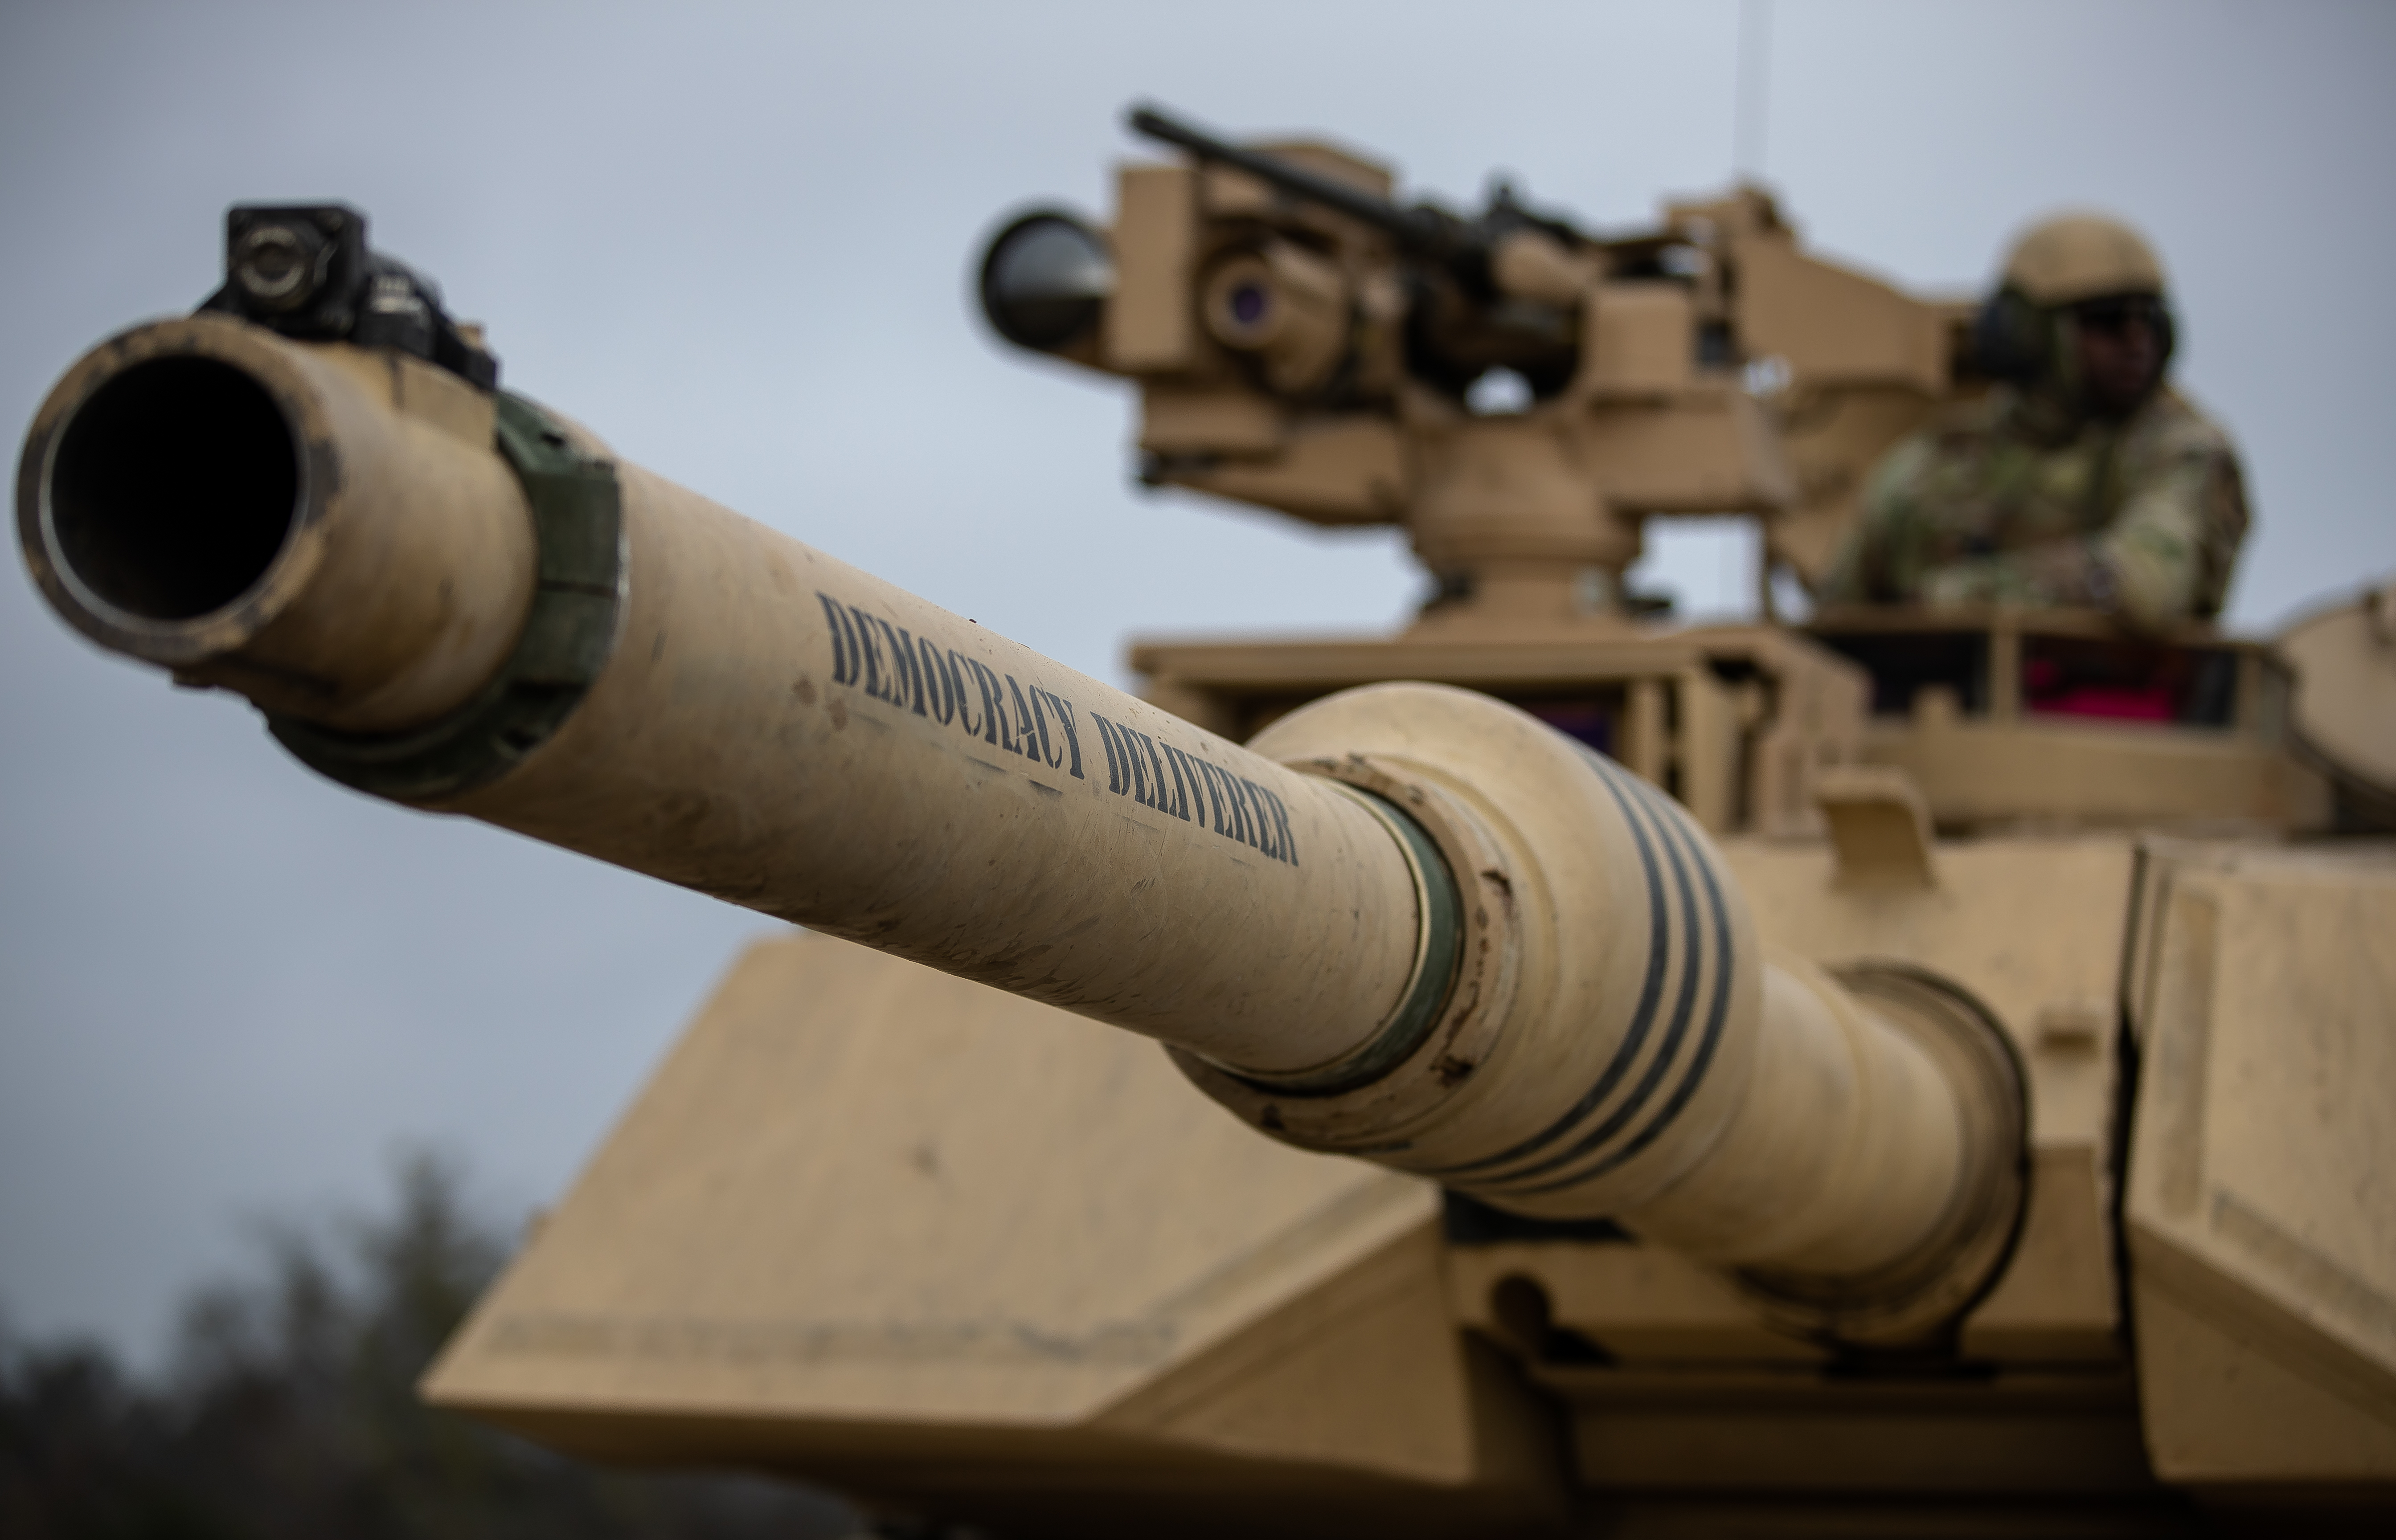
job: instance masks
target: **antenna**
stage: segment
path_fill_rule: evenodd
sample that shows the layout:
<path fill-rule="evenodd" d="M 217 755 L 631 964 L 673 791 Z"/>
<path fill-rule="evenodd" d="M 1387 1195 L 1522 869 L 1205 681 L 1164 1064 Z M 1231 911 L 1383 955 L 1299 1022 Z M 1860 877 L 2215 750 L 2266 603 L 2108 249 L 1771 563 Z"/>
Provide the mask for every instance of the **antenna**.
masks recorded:
<path fill-rule="evenodd" d="M 1764 172 L 1769 76 L 1771 0 L 1741 0 L 1734 141 L 1734 175 L 1742 181 L 1761 180 Z"/>

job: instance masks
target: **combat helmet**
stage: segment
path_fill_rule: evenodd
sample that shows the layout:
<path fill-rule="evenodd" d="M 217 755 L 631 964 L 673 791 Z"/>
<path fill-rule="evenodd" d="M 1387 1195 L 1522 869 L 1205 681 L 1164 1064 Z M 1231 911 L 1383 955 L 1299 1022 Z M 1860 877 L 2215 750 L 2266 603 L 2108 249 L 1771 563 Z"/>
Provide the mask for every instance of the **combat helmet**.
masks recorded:
<path fill-rule="evenodd" d="M 2072 213 L 2051 218 L 2030 228 L 2017 238 L 2006 258 L 2001 287 L 2014 290 L 2034 305 L 2052 308 L 2117 295 L 2163 295 L 2167 287 L 2162 264 L 2152 248 L 2137 232 L 2117 219 L 2093 213 Z"/>
<path fill-rule="evenodd" d="M 2070 371 L 2070 349 L 2057 346 L 2057 330 L 2074 307 L 2119 297 L 2151 297 L 2163 362 L 2167 363 L 2176 339 L 2174 320 L 2164 298 L 2168 286 L 2161 260 L 2144 237 L 2121 220 L 2089 211 L 2053 216 L 2020 233 L 2008 252 L 1996 290 L 1982 308 L 1972 333 L 1974 362 L 1984 376 L 2022 385 L 2067 385 L 2054 377 L 2056 370 Z"/>

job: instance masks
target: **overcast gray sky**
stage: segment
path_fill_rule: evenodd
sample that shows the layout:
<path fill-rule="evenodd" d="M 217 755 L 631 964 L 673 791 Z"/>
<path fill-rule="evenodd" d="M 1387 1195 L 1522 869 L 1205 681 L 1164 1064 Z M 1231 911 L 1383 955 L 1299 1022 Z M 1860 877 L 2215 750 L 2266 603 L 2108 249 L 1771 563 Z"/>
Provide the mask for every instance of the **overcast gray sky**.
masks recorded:
<path fill-rule="evenodd" d="M 1660 196 L 1722 186 L 1732 162 L 1737 4 L 1511 6 L 1297 3 L 788 6 L 9 4 L 0 27 L 0 418 L 15 431 L 81 349 L 134 320 L 187 309 L 216 283 L 222 208 L 234 201 L 340 198 L 369 211 L 377 243 L 440 279 L 457 313 L 486 321 L 511 383 L 592 425 L 628 457 L 1091 672 L 1116 679 L 1128 633 L 1387 628 L 1418 584 L 1393 537 L 1329 537 L 1128 485 L 1125 392 L 998 352 L 967 311 L 965 279 L 981 236 L 1013 205 L 1063 199 L 1102 215 L 1124 103 L 1149 96 L 1240 133 L 1323 131 L 1395 162 L 1411 188 L 1474 202 L 1492 169 L 1601 226 L 1646 219 Z M 182 1287 L 237 1260 L 244 1220 L 372 1201 L 393 1151 L 416 1141 L 464 1154 L 491 1203 L 515 1213 L 559 1193 L 741 941 L 768 923 L 501 833 L 370 803 L 289 763 L 245 708 L 95 653 L 47 613 L 15 562 L 0 586 L 0 1308 L 20 1332 L 89 1330 L 149 1355 Z M 1780 3 L 1773 7 L 1764 169 L 1816 247 L 1916 285 L 1978 288 L 2010 229 L 2059 204 L 2113 208 L 2152 233 L 2172 269 L 2185 329 L 2179 376 L 2243 443 L 2258 514 L 2230 613 L 2250 631 L 2396 566 L 2387 482 L 2395 236 L 2396 7 L 2364 5 Z M 1705 609 L 1736 596 L 1736 548 L 1700 537 L 1661 539 L 1657 580 Z"/>

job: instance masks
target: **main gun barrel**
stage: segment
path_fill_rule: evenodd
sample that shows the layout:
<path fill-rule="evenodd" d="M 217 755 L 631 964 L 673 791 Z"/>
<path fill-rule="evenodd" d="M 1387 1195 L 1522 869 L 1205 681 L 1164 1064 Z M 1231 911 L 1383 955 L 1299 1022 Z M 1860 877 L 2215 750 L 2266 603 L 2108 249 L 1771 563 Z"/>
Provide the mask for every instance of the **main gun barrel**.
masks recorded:
<path fill-rule="evenodd" d="M 2019 1202 L 2020 1088 L 1976 1040 L 1966 1008 L 1925 982 L 1852 989 L 1799 962 L 1764 959 L 1735 883 L 1703 832 L 1662 793 L 1511 707 L 1458 690 L 1397 684 L 1348 692 L 1291 713 L 1245 748 L 1214 736 L 627 463 L 573 424 L 397 353 L 289 339 L 242 321 L 206 314 L 135 329 L 87 354 L 44 403 L 20 462 L 20 539 L 50 603 L 100 644 L 250 697 L 301 759 L 349 784 L 419 806 L 460 813 L 1166 1042 L 1197 1084 L 1268 1135 L 1415 1173 L 1528 1215 L 1613 1218 L 1742 1275 L 1808 1330 L 1902 1337 L 1952 1318 L 1999 1266 Z"/>
<path fill-rule="evenodd" d="M 428 365 L 343 347 L 296 344 L 246 324 L 202 315 L 144 328 L 110 345 L 67 378 L 32 434 L 22 503 L 27 551 L 53 602 L 99 641 L 259 699 L 283 739 L 327 774 L 417 805 L 462 813 L 1260 1070 L 1298 1069 L 1334 1057 L 1391 1013 L 1412 970 L 1417 883 L 1404 852 L 1370 802 L 1192 732 L 1156 710 L 627 464 L 570 426 L 538 420 L 513 465 L 495 447 L 493 402 Z M 187 603 L 173 590 L 203 551 L 213 585 Z M 211 455 L 189 461 L 180 451 L 203 423 L 219 437 Z M 405 691 L 389 681 L 436 671 L 449 687 Z M 579 696 L 562 721 L 540 719 L 563 694 Z M 1160 807 L 1187 838 L 1162 838 Z"/>

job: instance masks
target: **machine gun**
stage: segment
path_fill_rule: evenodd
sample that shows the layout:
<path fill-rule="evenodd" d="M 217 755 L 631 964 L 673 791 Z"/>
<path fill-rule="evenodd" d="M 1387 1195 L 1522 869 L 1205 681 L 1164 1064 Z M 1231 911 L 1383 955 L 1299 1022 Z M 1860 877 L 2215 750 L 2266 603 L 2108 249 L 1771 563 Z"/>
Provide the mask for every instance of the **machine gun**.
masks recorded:
<path fill-rule="evenodd" d="M 1145 106 L 1126 117 L 1135 132 L 1187 151 L 1196 164 L 1237 174 L 1248 190 L 1231 196 L 1232 218 L 1199 282 L 1206 327 L 1221 346 L 1246 358 L 1252 377 L 1267 392 L 1302 403 L 1378 399 L 1390 391 L 1386 354 L 1397 347 L 1408 375 L 1458 398 L 1491 368 L 1513 369 L 1541 399 L 1562 391 L 1573 374 L 1580 344 L 1574 313 L 1595 266 L 1591 244 L 1566 221 L 1527 210 L 1500 181 L 1482 216 L 1469 221 L 1429 201 L 1404 207 L 1374 190 L 1388 179 L 1354 159 L 1311 144 L 1277 153 L 1235 145 Z M 1071 216 L 1044 210 L 1019 219 L 992 240 L 981 268 L 984 312 L 1002 337 L 1039 351 L 1071 351 L 1097 330 L 1111 280 L 1105 239 Z M 1404 316 L 1391 338 L 1392 299 L 1383 280 L 1394 277 Z"/>
<path fill-rule="evenodd" d="M 1443 266 L 1460 282 L 1486 291 L 1492 286 L 1489 266 L 1498 238 L 1533 222 L 1505 193 L 1493 200 L 1491 212 L 1471 223 L 1428 201 L 1408 208 L 1362 192 L 1352 185 L 1260 152 L 1245 150 L 1150 107 L 1135 107 L 1126 115 L 1127 126 L 1143 136 L 1187 150 L 1202 164 L 1219 164 L 1241 171 L 1296 199 L 1314 203 L 1383 232 L 1402 253 Z M 1562 221 L 1541 221 L 1551 234 L 1577 246 L 1581 237 Z"/>
<path fill-rule="evenodd" d="M 1186 150 L 1201 166 L 1221 166 L 1254 179 L 1298 204 L 1314 206 L 1385 236 L 1403 275 L 1409 320 L 1404 334 L 1407 372 L 1459 396 L 1493 367 L 1515 370 L 1535 397 L 1552 396 L 1570 380 L 1580 344 L 1572 315 L 1592 267 L 1587 240 L 1564 219 L 1537 215 L 1516 201 L 1511 185 L 1499 180 L 1483 215 L 1469 221 L 1429 201 L 1405 208 L 1346 180 L 1262 152 L 1244 149 L 1144 106 L 1128 113 L 1128 126 L 1145 137 Z M 1270 349 L 1281 310 L 1298 303 L 1294 253 L 1265 244 L 1259 266 L 1233 264 L 1215 278 L 1207 312 L 1227 346 Z M 1285 369 L 1268 373 L 1301 389 L 1304 378 Z"/>
<path fill-rule="evenodd" d="M 2183 1486 L 2269 1501 L 2361 1500 L 2396 1467 L 2396 1360 L 2379 1315 L 2390 1215 L 2368 1188 L 2290 1182 L 2289 1171 L 2362 1169 L 2389 1122 L 2387 1013 L 2368 985 L 2396 909 L 2385 856 L 2191 841 L 2230 807 L 2290 830 L 2331 822 L 2330 792 L 2258 702 L 2286 683 L 2263 650 L 2207 640 L 2230 688 L 2147 736 L 2042 727 L 1999 699 L 2035 646 L 2112 644 L 2058 617 L 2004 617 L 1970 647 L 1898 634 L 1908 664 L 1875 675 L 1785 632 L 1644 633 L 1575 619 L 1310 647 L 1147 649 L 1156 702 L 1121 693 L 619 460 L 581 429 L 386 336 L 296 335 L 214 308 L 117 336 L 72 366 L 39 410 L 20 463 L 20 543 L 51 605 L 100 644 L 251 699 L 298 758 L 359 790 L 482 819 L 809 927 L 747 958 L 581 1184 L 481 1306 L 427 1381 L 434 1399 L 596 1456 L 742 1463 L 826 1480 L 880 1507 L 1027 1533 L 1562 1534 L 1714 1514 L 1837 1527 L 1901 1509 L 1926 1523 L 2007 1498 L 2034 1518 L 2177 1523 Z M 2385 668 L 2377 608 L 2312 630 L 2307 646 L 2341 667 Z M 1911 720 L 1857 724 L 1874 689 L 1902 676 Z M 1119 228 L 1108 249 L 1120 278 L 1148 238 Z M 2273 1014 L 2301 976 L 2306 1032 Z M 1112 359 L 1129 288 L 1103 302 Z"/>
<path fill-rule="evenodd" d="M 1865 464 L 1953 389 L 1959 308 L 1926 303 L 1799 251 L 1773 200 L 1758 189 L 1673 208 L 1661 227 L 1600 241 L 1520 204 L 1502 184 L 1483 214 L 1468 221 L 1432 204 L 1399 205 L 1386 168 L 1321 143 L 1237 146 L 1143 107 L 1130 126 L 1189 153 L 1188 163 L 1125 166 L 1109 231 L 1049 207 L 1018 217 L 992 238 L 979 270 L 982 310 L 1009 342 L 1139 381 L 1142 390 L 1141 480 L 1212 493 L 1324 524 L 1401 523 L 1435 581 L 1426 619 L 1472 625 L 1621 618 L 1620 572 L 1638 555 L 1643 520 L 1658 514 L 1748 512 L 1767 520 L 1773 559 L 1807 575 L 1824 564 Z"/>

